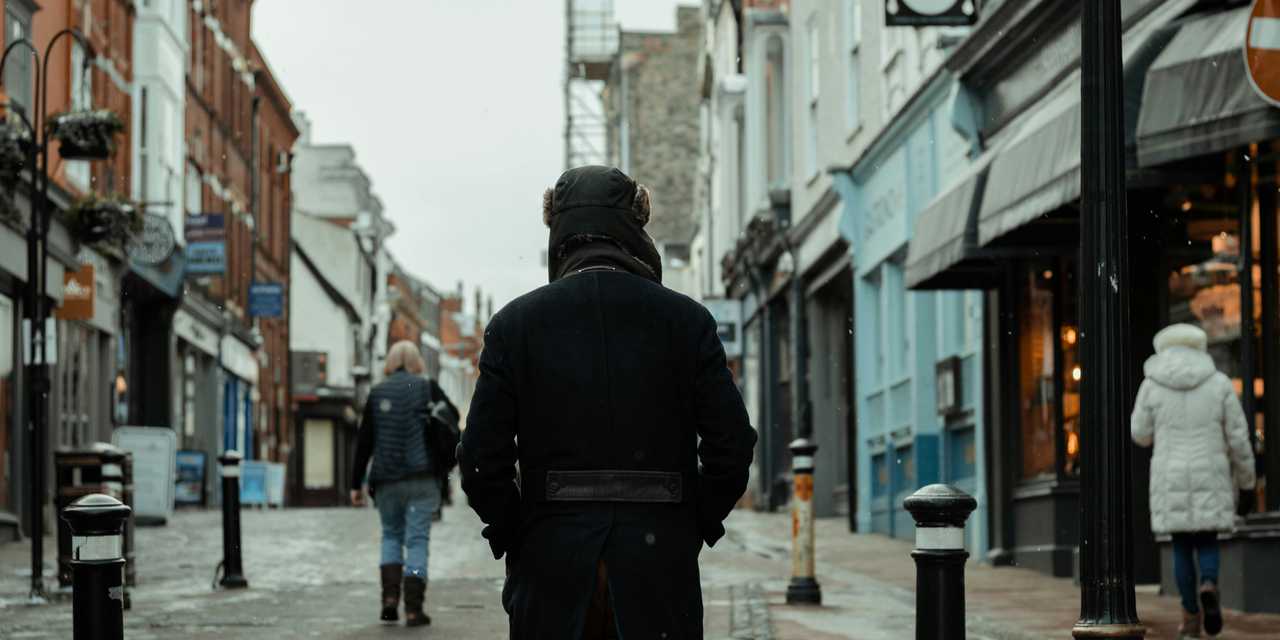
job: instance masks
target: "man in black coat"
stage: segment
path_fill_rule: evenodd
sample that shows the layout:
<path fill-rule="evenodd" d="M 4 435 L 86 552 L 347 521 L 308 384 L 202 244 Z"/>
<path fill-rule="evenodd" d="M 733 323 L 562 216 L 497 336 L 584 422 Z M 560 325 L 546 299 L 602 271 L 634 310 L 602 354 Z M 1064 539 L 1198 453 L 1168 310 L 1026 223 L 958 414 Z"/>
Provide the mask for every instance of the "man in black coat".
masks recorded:
<path fill-rule="evenodd" d="M 746 488 L 756 436 L 727 366 L 714 319 L 701 304 L 661 286 L 662 261 L 643 227 L 649 220 L 649 192 L 617 169 L 589 166 L 567 171 L 544 196 L 543 219 L 550 228 L 548 284 L 510 303 L 489 322 L 479 376 L 459 454 L 463 489 L 486 527 L 483 532 L 497 559 L 506 554 L 508 577 L 502 595 L 513 639 L 641 638 L 702 639 L 702 603 L 697 559 L 703 542 L 712 545 L 725 533 L 722 523 Z"/>

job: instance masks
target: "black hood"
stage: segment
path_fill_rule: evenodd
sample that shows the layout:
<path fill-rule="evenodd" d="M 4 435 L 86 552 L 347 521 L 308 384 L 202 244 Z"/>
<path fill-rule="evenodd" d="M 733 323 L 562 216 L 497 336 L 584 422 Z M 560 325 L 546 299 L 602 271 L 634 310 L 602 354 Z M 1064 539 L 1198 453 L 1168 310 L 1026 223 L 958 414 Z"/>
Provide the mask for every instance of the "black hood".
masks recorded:
<path fill-rule="evenodd" d="M 649 200 L 647 190 L 615 167 L 585 166 L 565 171 L 544 199 L 544 220 L 550 229 L 548 252 L 548 273 L 550 282 L 563 277 L 570 269 L 606 263 L 661 283 L 662 264 L 656 247 L 644 228 L 649 218 Z"/>

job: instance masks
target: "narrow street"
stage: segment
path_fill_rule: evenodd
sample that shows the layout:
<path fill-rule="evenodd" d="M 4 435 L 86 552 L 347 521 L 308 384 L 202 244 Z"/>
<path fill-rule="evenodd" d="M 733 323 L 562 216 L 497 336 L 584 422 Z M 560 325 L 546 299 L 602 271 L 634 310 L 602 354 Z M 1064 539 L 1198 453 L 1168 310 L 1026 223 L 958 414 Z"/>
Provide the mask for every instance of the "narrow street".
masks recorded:
<path fill-rule="evenodd" d="M 434 623 L 425 631 L 383 626 L 376 621 L 377 520 L 374 511 L 345 508 L 323 509 L 249 510 L 244 511 L 245 571 L 251 587 L 243 591 L 214 591 L 211 586 L 221 551 L 220 513 L 216 511 L 181 511 L 167 526 L 138 529 L 138 585 L 132 592 L 133 607 L 125 616 L 127 638 L 310 638 L 429 637 L 467 640 L 506 638 L 506 620 L 499 601 L 503 571 L 479 536 L 480 524 L 467 507 L 453 506 L 432 530 L 428 609 Z M 728 535 L 702 558 L 706 637 L 712 640 L 886 640 L 910 637 L 914 622 L 914 572 L 909 543 L 876 535 L 850 535 L 840 518 L 818 522 L 818 578 L 823 588 L 824 606 L 795 608 L 783 604 L 790 562 L 787 515 L 737 511 L 728 519 Z M 1065 636 L 1078 613 L 1078 591 L 1072 583 L 1016 568 L 996 569 L 970 561 L 967 570 L 970 638 L 997 640 L 1027 640 Z M 69 601 L 36 607 L 26 605 L 27 544 L 0 545 L 0 639 L 70 638 L 71 616 Z M 1173 637 L 1177 601 L 1146 591 L 1139 594 L 1139 610 L 1152 638 Z M 1274 638 L 1280 616 L 1229 613 L 1226 639 Z"/>

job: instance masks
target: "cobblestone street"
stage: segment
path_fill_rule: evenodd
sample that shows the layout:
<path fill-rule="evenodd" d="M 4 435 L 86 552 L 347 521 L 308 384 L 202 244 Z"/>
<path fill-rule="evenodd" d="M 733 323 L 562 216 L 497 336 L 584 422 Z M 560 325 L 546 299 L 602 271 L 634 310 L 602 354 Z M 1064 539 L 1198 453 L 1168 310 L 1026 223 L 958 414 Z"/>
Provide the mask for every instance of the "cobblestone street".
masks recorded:
<path fill-rule="evenodd" d="M 506 638 L 506 620 L 499 601 L 503 571 L 479 536 L 480 525 L 468 508 L 454 506 L 432 530 L 428 611 L 434 622 L 426 631 L 383 626 L 376 621 L 377 518 L 373 511 L 346 508 L 244 511 L 245 570 L 251 586 L 245 591 L 214 591 L 211 586 L 222 549 L 219 511 L 179 512 L 167 526 L 138 529 L 138 585 L 132 592 L 133 608 L 125 614 L 127 638 L 315 638 L 428 637 L 468 640 Z M 789 607 L 783 603 L 790 561 L 785 515 L 736 511 L 729 517 L 727 537 L 701 557 L 707 639 L 764 640 L 900 639 L 910 637 L 914 619 L 914 572 L 909 543 L 874 535 L 850 535 L 840 518 L 818 522 L 818 575 L 824 599 L 822 607 Z M 966 570 L 970 638 L 1016 640 L 1066 637 L 1078 611 L 1078 591 L 1072 583 L 1016 568 L 993 568 L 970 562 Z M 70 638 L 71 613 L 68 599 L 45 606 L 26 605 L 27 544 L 0 545 L 0 639 Z M 1146 591 L 1139 594 L 1139 610 L 1152 638 L 1173 638 L 1177 601 Z M 1280 632 L 1280 616 L 1228 613 L 1226 639 L 1276 638 Z M 47 571 L 53 571 L 54 556 L 48 556 Z"/>

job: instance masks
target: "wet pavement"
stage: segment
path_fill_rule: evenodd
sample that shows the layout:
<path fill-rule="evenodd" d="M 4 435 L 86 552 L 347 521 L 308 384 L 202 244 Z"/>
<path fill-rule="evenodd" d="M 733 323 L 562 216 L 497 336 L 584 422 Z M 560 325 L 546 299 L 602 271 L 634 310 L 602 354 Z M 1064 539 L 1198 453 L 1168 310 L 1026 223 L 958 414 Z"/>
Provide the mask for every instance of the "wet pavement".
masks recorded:
<path fill-rule="evenodd" d="M 220 514 L 216 511 L 179 512 L 167 526 L 138 529 L 138 584 L 132 592 L 133 608 L 126 612 L 126 638 L 373 638 L 428 637 L 466 640 L 506 638 L 506 619 L 499 602 L 503 570 L 479 536 L 480 524 L 466 506 L 454 506 L 432 530 L 428 611 L 435 621 L 426 630 L 384 626 L 377 621 L 378 522 L 373 509 L 332 509 L 246 510 L 243 515 L 244 565 L 250 589 L 229 592 L 212 589 L 215 567 L 221 556 Z M 730 516 L 726 538 L 701 556 L 707 639 L 762 640 L 894 639 L 911 638 L 914 619 L 914 572 L 909 543 L 873 535 L 849 535 L 842 519 L 819 520 L 817 566 L 824 599 L 821 607 L 790 607 L 784 604 L 789 567 L 789 516 L 738 511 Z M 1070 582 L 1015 568 L 995 568 L 970 562 L 966 573 L 970 639 L 1013 640 L 1068 637 L 1078 609 L 1078 589 Z M 0 544 L 0 639 L 70 638 L 71 611 L 68 600 L 36 607 L 25 604 L 29 547 L 24 543 Z M 1139 595 L 1139 613 L 1150 626 L 1149 638 L 1173 638 L 1178 606 L 1175 599 L 1146 591 Z M 1280 638 L 1280 616 L 1228 612 L 1226 639 Z"/>

